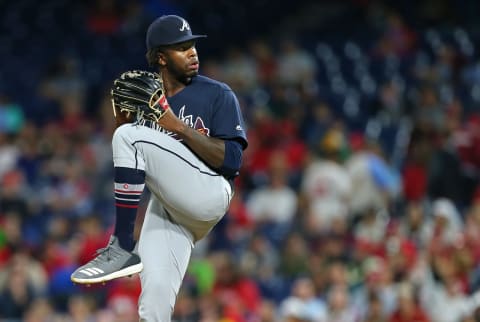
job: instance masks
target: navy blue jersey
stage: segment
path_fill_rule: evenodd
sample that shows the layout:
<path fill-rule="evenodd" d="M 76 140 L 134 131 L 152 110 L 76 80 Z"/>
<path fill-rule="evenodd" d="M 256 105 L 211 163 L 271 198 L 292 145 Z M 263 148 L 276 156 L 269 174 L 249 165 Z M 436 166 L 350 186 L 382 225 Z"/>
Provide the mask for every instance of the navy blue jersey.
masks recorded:
<path fill-rule="evenodd" d="M 223 139 L 234 140 L 240 143 L 244 149 L 248 146 L 245 130 L 244 122 L 240 110 L 239 103 L 235 95 L 228 85 L 201 75 L 194 77 L 191 83 L 182 90 L 173 96 L 167 98 L 174 114 L 191 127 L 209 136 Z"/>

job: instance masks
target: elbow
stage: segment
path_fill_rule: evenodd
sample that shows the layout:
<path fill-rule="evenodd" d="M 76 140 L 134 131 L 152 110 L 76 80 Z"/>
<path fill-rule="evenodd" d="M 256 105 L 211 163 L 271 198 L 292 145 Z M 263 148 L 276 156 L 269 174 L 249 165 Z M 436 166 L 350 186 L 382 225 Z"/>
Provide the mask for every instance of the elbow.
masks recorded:
<path fill-rule="evenodd" d="M 221 174 L 229 178 L 237 176 L 240 168 L 241 167 L 243 151 L 242 146 L 238 142 L 234 141 L 226 140 L 225 143 L 225 152 L 224 159 L 223 163 L 219 169 L 218 169 Z"/>

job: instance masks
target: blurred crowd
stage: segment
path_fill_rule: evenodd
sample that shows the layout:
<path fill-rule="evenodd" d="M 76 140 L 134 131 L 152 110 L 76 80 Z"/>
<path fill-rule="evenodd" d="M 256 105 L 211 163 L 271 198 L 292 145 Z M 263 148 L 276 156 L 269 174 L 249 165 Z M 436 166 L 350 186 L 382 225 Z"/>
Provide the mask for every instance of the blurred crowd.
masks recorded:
<path fill-rule="evenodd" d="M 197 244 L 174 311 L 174 322 L 480 322 L 480 57 L 473 34 L 457 25 L 439 30 L 411 27 L 398 12 L 381 6 L 369 8 L 369 25 L 374 31 L 369 38 L 304 41 L 292 34 L 277 41 L 253 35 L 247 45 L 224 47 L 221 57 L 200 53 L 201 73 L 229 84 L 239 98 L 248 128 L 249 144 L 229 212 L 208 237 Z M 137 300 L 141 290 L 138 277 L 127 278 L 94 287 L 75 286 L 70 281 L 70 274 L 77 266 L 86 263 L 108 240 L 114 219 L 111 138 L 114 128 L 107 81 L 92 93 L 89 75 L 85 75 L 81 56 L 60 56 L 35 86 L 32 106 L 26 106 L 23 98 L 0 91 L 0 320 L 34 322 L 137 322 Z M 135 28 L 137 20 L 118 20 L 99 4 L 97 15 L 88 16 L 92 35 L 113 32 L 119 28 Z M 141 203 L 145 206 L 148 190 Z"/>

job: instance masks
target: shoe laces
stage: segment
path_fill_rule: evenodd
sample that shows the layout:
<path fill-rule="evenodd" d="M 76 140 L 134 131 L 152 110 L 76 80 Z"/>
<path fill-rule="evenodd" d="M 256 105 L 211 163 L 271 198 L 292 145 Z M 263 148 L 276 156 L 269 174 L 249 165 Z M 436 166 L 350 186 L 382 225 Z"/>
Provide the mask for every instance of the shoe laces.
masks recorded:
<path fill-rule="evenodd" d="M 111 245 L 108 245 L 108 246 L 101 248 L 96 251 L 97 256 L 98 255 L 95 259 L 98 259 L 106 257 L 106 261 L 110 261 L 114 259 L 120 255 L 121 253 Z"/>

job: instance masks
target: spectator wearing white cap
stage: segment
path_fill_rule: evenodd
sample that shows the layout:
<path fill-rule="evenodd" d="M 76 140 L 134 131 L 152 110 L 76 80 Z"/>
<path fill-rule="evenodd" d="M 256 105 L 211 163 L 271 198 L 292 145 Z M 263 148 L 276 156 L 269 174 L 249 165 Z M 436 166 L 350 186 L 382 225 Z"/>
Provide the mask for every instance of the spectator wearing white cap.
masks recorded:
<path fill-rule="evenodd" d="M 451 245 L 457 241 L 463 229 L 463 223 L 459 213 L 452 201 L 446 198 L 439 198 L 434 201 L 432 205 L 431 214 L 432 215 L 429 221 L 424 225 L 424 229 L 422 233 L 422 238 L 425 245 L 435 243 L 437 248 L 443 245 Z"/>

